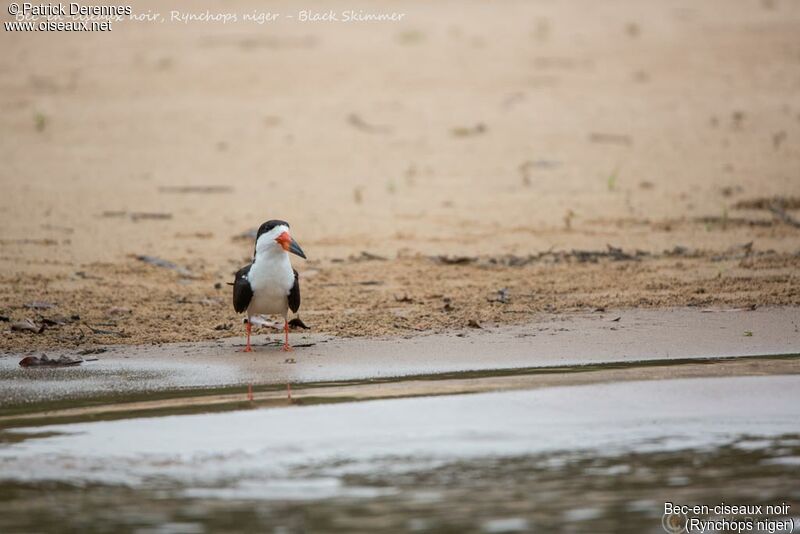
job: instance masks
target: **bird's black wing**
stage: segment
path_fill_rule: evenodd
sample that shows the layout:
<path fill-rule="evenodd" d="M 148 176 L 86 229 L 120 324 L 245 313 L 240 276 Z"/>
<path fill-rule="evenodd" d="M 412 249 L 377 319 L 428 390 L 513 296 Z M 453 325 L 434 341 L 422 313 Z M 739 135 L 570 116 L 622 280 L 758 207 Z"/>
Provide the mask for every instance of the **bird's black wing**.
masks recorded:
<path fill-rule="evenodd" d="M 289 308 L 293 311 L 291 312 L 297 313 L 301 302 L 299 282 L 299 276 L 297 271 L 293 269 L 294 275 L 294 283 L 289 293 L 288 298 Z"/>
<path fill-rule="evenodd" d="M 252 298 L 253 294 L 251 286 L 247 277 L 252 264 L 250 264 L 238 271 L 235 276 L 235 281 L 233 285 L 233 305 L 236 312 L 240 313 L 246 311 Z"/>

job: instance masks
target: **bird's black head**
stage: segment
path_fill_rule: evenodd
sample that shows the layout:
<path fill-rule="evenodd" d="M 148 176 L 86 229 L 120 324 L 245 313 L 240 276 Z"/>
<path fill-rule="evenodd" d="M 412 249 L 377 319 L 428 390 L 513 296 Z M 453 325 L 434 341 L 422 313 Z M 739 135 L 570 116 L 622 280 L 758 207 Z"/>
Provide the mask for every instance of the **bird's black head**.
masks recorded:
<path fill-rule="evenodd" d="M 305 254 L 300 246 L 290 235 L 288 231 L 290 225 L 286 222 L 281 220 L 271 220 L 262 224 L 259 228 L 257 234 L 254 253 L 254 259 L 260 251 L 277 250 L 273 248 L 276 244 L 285 251 L 295 254 L 305 259 Z"/>
<path fill-rule="evenodd" d="M 290 226 L 287 222 L 280 220 L 270 220 L 263 223 L 259 228 L 257 233 L 256 240 L 263 234 L 268 232 L 277 226 L 282 225 L 288 227 Z"/>

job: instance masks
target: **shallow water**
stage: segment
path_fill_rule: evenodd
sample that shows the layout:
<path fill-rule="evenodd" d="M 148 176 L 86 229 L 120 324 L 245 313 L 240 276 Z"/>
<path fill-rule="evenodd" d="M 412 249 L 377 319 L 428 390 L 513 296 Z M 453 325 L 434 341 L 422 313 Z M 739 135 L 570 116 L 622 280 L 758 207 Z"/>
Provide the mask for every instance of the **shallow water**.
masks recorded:
<path fill-rule="evenodd" d="M 48 426 L 4 432 L 0 454 L 0 531 L 32 531 L 68 525 L 81 531 L 200 532 L 215 530 L 365 532 L 377 530 L 502 532 L 558 529 L 577 532 L 663 532 L 660 521 L 665 500 L 690 504 L 719 502 L 763 503 L 798 502 L 800 473 L 800 375 L 690 379 L 600 384 L 521 391 L 389 400 Z"/>

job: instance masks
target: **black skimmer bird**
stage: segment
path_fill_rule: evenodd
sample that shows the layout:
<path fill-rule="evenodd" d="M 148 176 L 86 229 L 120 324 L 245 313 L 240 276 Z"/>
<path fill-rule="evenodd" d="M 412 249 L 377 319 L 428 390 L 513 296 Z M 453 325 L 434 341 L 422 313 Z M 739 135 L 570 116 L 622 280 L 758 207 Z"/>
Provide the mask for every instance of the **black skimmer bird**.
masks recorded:
<path fill-rule="evenodd" d="M 306 259 L 302 249 L 289 233 L 289 223 L 279 220 L 271 220 L 262 224 L 257 232 L 253 262 L 237 271 L 233 285 L 233 306 L 237 313 L 247 312 L 246 325 L 247 341 L 244 352 L 252 352 L 250 340 L 252 324 L 252 317 L 264 314 L 283 315 L 285 340 L 283 350 L 287 351 L 291 350 L 288 340 L 288 309 L 296 313 L 300 306 L 300 298 L 299 277 L 297 271 L 293 269 L 289 257 L 290 252 Z"/>

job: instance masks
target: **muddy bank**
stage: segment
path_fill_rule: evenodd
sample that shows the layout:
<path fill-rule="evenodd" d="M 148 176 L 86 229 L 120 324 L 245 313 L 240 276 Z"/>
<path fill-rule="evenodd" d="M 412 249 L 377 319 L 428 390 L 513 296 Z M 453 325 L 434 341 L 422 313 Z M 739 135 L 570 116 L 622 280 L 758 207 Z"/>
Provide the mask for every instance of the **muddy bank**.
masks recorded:
<path fill-rule="evenodd" d="M 598 313 L 544 316 L 538 323 L 490 329 L 465 329 L 457 333 L 420 336 L 409 339 L 346 339 L 300 334 L 294 353 L 282 353 L 274 341 L 258 335 L 254 353 L 239 353 L 244 341 L 239 337 L 214 342 L 152 346 L 111 346 L 105 352 L 84 357 L 99 358 L 76 367 L 52 369 L 19 368 L 19 356 L 0 357 L 0 376 L 4 383 L 0 404 L 9 407 L 100 396 L 130 400 L 139 394 L 253 385 L 281 388 L 287 384 L 382 379 L 417 375 L 618 363 L 664 360 L 795 354 L 800 353 L 800 310 L 796 308 L 769 308 L 745 311 L 725 310 L 627 310 Z M 53 353 L 81 356 L 75 352 L 63 351 Z"/>

